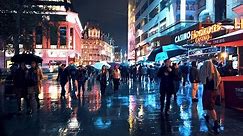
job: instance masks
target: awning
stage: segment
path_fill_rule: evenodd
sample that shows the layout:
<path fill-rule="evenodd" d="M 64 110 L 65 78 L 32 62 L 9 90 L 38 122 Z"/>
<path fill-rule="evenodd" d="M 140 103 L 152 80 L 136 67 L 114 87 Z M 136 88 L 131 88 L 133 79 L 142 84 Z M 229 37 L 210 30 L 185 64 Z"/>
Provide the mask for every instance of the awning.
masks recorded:
<path fill-rule="evenodd" d="M 243 30 L 240 30 L 230 33 L 227 34 L 213 39 L 208 41 L 207 43 L 211 45 L 220 46 L 243 46 Z"/>

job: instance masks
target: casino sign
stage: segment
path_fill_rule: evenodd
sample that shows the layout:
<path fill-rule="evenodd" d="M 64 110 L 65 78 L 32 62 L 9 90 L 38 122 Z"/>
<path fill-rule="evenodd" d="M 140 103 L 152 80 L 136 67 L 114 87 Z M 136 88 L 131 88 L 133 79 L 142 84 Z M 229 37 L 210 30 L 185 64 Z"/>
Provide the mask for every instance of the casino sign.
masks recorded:
<path fill-rule="evenodd" d="M 190 42 L 191 43 L 198 43 L 205 42 L 211 39 L 212 38 L 212 34 L 221 30 L 222 26 L 221 24 L 214 24 L 214 25 L 203 28 L 202 28 L 199 30 L 195 30 L 189 31 L 179 35 L 175 36 L 175 40 L 174 38 L 175 43 L 178 43 L 185 40 Z"/>

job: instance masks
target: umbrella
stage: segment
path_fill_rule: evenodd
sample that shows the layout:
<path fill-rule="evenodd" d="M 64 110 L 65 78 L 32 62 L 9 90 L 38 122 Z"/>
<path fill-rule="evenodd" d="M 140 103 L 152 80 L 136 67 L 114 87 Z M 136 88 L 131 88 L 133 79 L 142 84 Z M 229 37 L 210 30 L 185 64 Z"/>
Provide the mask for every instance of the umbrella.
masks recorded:
<path fill-rule="evenodd" d="M 159 62 L 157 61 L 162 61 L 176 56 L 184 54 L 186 51 L 187 50 L 174 50 L 172 51 L 162 52 L 157 54 L 155 58 L 155 61 Z"/>
<path fill-rule="evenodd" d="M 165 59 L 177 56 L 182 54 L 185 53 L 186 49 L 182 47 L 175 44 L 168 44 L 170 45 L 161 46 L 155 49 L 150 53 L 148 57 L 148 61 L 155 61 L 156 59 L 156 55 L 157 57 L 157 58 L 161 58 Z M 165 53 L 161 53 L 162 52 L 166 52 L 166 55 Z M 162 54 L 158 55 L 160 53 Z"/>
<path fill-rule="evenodd" d="M 108 68 L 112 67 L 105 61 L 100 61 L 102 62 L 98 62 L 94 64 L 93 63 L 93 67 L 99 70 L 101 70 L 103 65 L 104 65 Z"/>
<path fill-rule="evenodd" d="M 120 64 L 115 62 L 109 62 L 111 63 L 107 63 L 112 67 L 110 68 L 114 68 L 116 65 L 120 66 Z"/>
<path fill-rule="evenodd" d="M 42 63 L 43 59 L 40 57 L 33 54 L 16 54 L 18 55 L 14 55 L 11 59 L 12 62 L 18 63 L 25 62 L 27 64 L 31 64 L 32 61 L 35 61 L 37 63 Z"/>

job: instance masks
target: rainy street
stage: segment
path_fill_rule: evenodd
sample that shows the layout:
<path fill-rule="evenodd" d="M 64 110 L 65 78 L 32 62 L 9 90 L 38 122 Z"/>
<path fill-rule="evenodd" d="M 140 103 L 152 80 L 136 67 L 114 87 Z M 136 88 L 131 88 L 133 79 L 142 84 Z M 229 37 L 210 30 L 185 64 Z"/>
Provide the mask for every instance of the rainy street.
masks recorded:
<path fill-rule="evenodd" d="M 1 113 L 3 113 L 2 124 L 4 124 L 5 135 L 10 136 L 76 136 L 74 135 L 83 136 L 154 136 L 173 135 L 178 136 L 203 136 L 214 135 L 211 128 L 211 125 L 207 125 L 204 119 L 201 98 L 198 103 L 192 103 L 189 85 L 184 88 L 181 87 L 178 93 L 178 97 L 176 101 L 172 98 L 171 108 L 168 117 L 164 117 L 160 112 L 159 89 L 159 83 L 142 80 L 144 81 L 134 81 L 130 79 L 128 82 L 122 82 L 119 91 L 114 93 L 110 82 L 105 95 L 101 97 L 99 89 L 99 84 L 97 84 L 95 78 L 90 78 L 86 84 L 86 90 L 83 97 L 72 101 L 67 92 L 66 99 L 60 99 L 60 86 L 58 82 L 49 80 L 44 82 L 40 96 L 41 100 L 41 107 L 37 113 L 30 115 L 26 115 L 25 112 L 16 114 L 16 101 L 13 99 L 6 100 L 3 96 L 3 86 L 1 86 Z M 243 118 L 241 112 L 226 108 L 222 105 L 217 107 L 217 111 L 219 115 L 221 128 L 220 135 L 237 136 L 243 134 Z M 198 95 L 200 99 L 202 94 L 202 89 L 200 85 L 200 91 Z"/>

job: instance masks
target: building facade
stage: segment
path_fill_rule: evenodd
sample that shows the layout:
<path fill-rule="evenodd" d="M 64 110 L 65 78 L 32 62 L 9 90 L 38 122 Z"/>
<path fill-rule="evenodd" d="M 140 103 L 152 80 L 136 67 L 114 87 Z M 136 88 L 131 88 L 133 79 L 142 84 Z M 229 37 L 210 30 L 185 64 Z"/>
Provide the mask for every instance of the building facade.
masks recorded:
<path fill-rule="evenodd" d="M 135 33 L 135 55 L 136 61 L 145 60 L 147 56 L 155 47 L 160 46 L 166 45 L 172 43 L 176 43 L 175 38 L 176 35 L 181 35 L 186 30 L 194 29 L 198 30 L 202 27 L 206 27 L 215 23 L 224 22 L 228 22 L 228 24 L 233 24 L 232 22 L 236 17 L 241 18 L 240 13 L 232 12 L 241 9 L 236 7 L 242 4 L 242 0 L 135 0 Z M 132 27 L 129 27 L 129 34 L 131 30 L 132 32 Z M 197 25 L 201 23 L 205 24 Z M 134 17 L 132 16 L 130 20 Z M 187 44 L 186 42 L 182 44 Z"/>
<path fill-rule="evenodd" d="M 118 46 L 114 46 L 114 62 L 119 63 L 123 62 L 122 61 L 122 52 L 120 51 L 122 51 L 120 47 Z"/>
<path fill-rule="evenodd" d="M 156 38 L 160 37 L 165 36 L 172 32 L 179 31 L 182 29 L 189 27 L 195 24 L 197 19 L 197 7 L 198 5 L 196 0 L 142 0 L 136 2 L 135 17 L 136 43 L 136 55 L 137 61 L 145 59 L 146 57 L 153 48 L 162 44 L 160 40 Z M 162 42 L 168 42 L 162 40 Z"/>
<path fill-rule="evenodd" d="M 42 7 L 48 7 L 48 9 L 42 16 L 43 19 L 46 19 L 46 24 L 42 23 L 39 24 L 34 27 L 32 32 L 31 32 L 33 44 L 32 44 L 35 54 L 43 58 L 42 66 L 51 68 L 61 63 L 63 64 L 67 64 L 71 61 L 78 63 L 80 62 L 81 54 L 80 55 L 82 32 L 83 30 L 78 14 L 72 11 L 72 5 L 70 0 L 39 0 L 32 3 Z M 15 53 L 7 51 L 5 53 L 5 61 L 6 67 L 10 67 L 11 62 L 10 59 Z M 20 49 L 20 53 L 24 52 L 23 45 L 21 42 L 19 45 Z"/>
<path fill-rule="evenodd" d="M 135 23 L 135 12 L 136 4 L 136 0 L 129 0 L 128 3 L 128 59 L 131 60 L 135 60 L 135 49 L 136 45 L 135 40 L 136 36 Z"/>
<path fill-rule="evenodd" d="M 97 62 L 102 61 L 113 62 L 114 60 L 114 51 L 113 40 L 107 35 L 103 33 L 102 32 L 100 28 L 96 25 L 92 25 L 88 23 L 85 27 L 83 34 L 83 37 L 81 41 L 81 64 L 84 65 L 91 65 Z"/>
<path fill-rule="evenodd" d="M 60 63 L 64 64 L 68 64 L 72 61 L 76 63 L 77 64 L 79 64 L 81 57 L 80 49 L 81 51 L 81 49 L 82 27 L 77 13 L 71 12 L 63 12 L 63 16 L 59 14 L 59 17 L 63 17 L 63 20 L 59 20 L 55 22 L 51 22 L 51 24 L 50 28 L 46 31 L 37 27 L 34 32 L 34 42 L 35 54 L 42 57 L 43 59 L 43 64 L 45 65 L 60 64 Z"/>

